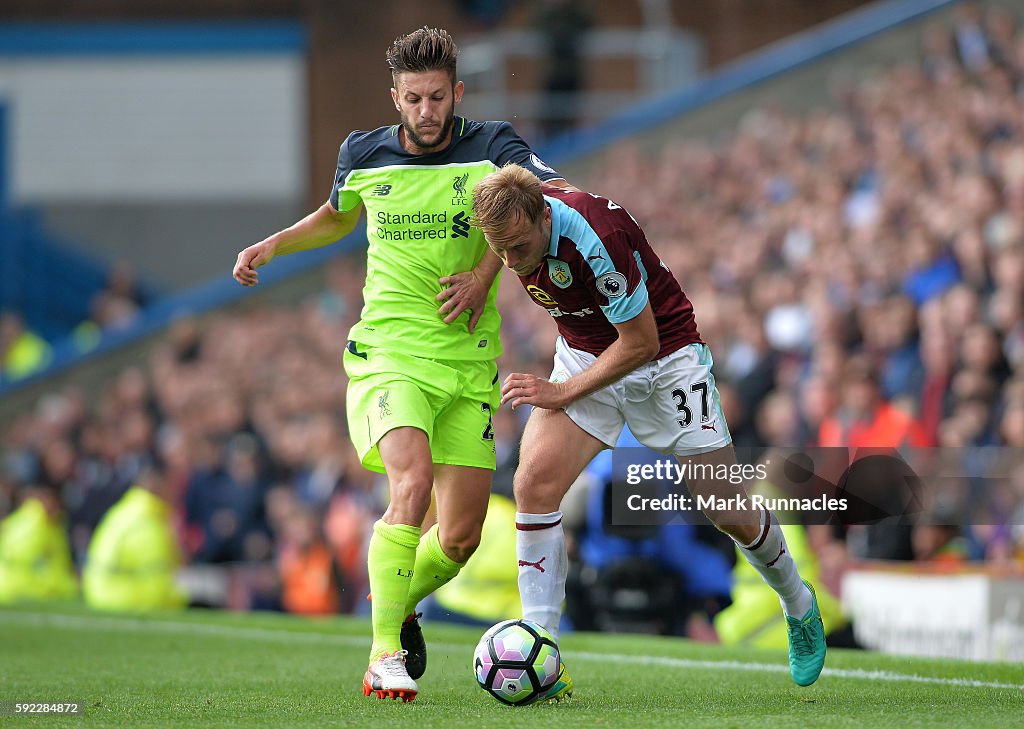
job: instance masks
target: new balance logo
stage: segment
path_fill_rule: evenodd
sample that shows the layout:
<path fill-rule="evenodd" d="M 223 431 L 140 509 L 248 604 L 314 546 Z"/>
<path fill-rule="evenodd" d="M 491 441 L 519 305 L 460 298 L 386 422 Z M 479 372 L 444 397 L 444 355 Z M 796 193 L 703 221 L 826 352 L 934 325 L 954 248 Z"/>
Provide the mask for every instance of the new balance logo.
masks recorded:
<path fill-rule="evenodd" d="M 776 558 L 766 564 L 766 567 L 772 568 L 785 552 L 785 547 L 784 545 L 780 547 L 780 551 Z"/>
<path fill-rule="evenodd" d="M 393 186 L 389 184 L 380 184 L 375 186 L 371 194 L 374 196 L 381 196 L 379 197 L 387 196 L 390 192 Z"/>
<path fill-rule="evenodd" d="M 452 223 L 452 233 L 451 238 L 464 237 L 468 237 L 470 228 L 470 224 L 465 212 L 460 212 L 453 216 Z"/>
<path fill-rule="evenodd" d="M 518 566 L 522 567 L 526 566 L 533 567 L 542 573 L 546 571 L 541 565 L 546 560 L 546 556 L 535 562 L 531 562 L 523 560 L 518 560 Z"/>
<path fill-rule="evenodd" d="M 701 427 L 702 430 L 711 430 L 717 433 L 717 429 L 715 425 L 713 424 L 702 424 Z"/>

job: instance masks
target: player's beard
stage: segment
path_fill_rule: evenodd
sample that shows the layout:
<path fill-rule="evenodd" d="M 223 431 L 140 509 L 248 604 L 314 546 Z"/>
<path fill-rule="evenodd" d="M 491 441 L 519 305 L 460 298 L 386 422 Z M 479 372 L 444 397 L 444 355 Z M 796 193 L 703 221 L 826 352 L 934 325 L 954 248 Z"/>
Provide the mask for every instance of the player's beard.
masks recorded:
<path fill-rule="evenodd" d="M 402 119 L 402 124 L 408 139 L 415 147 L 425 150 L 431 150 L 445 143 L 453 126 L 454 120 L 454 106 L 441 126 L 439 134 L 434 142 L 428 142 L 417 135 L 413 126 L 403 112 Z"/>

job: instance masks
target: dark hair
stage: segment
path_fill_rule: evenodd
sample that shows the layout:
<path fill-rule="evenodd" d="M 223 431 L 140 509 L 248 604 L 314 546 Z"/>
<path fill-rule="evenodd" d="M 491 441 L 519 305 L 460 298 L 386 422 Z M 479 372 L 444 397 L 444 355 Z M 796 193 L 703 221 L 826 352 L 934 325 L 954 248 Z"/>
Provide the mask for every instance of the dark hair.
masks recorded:
<path fill-rule="evenodd" d="M 387 63 L 394 77 L 406 72 L 418 73 L 439 70 L 444 70 L 448 72 L 454 85 L 456 78 L 456 65 L 458 49 L 453 39 L 444 29 L 431 28 L 425 26 L 406 35 L 396 38 L 388 50 L 386 56 Z"/>

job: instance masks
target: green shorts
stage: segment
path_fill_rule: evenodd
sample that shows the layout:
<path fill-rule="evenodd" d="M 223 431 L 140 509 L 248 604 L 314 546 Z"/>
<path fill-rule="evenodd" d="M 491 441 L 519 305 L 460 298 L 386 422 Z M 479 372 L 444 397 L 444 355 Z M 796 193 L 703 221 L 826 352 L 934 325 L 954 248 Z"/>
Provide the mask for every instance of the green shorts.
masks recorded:
<path fill-rule="evenodd" d="M 494 438 L 491 416 L 500 404 L 500 387 L 494 360 L 464 361 L 419 358 L 392 350 L 349 342 L 344 357 L 344 366 L 349 379 L 346 402 L 349 434 L 364 467 L 377 472 L 385 472 L 377 447 L 379 440 L 393 428 L 408 426 L 419 428 L 427 434 L 434 463 L 495 469 L 496 463 Z"/>

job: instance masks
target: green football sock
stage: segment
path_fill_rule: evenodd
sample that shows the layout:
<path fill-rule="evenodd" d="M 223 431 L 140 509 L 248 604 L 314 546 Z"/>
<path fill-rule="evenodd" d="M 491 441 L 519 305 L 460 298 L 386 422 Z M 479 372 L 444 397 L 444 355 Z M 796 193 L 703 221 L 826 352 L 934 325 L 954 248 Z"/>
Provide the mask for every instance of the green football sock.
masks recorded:
<path fill-rule="evenodd" d="M 421 530 L 417 527 L 399 524 L 392 525 L 379 520 L 375 523 L 369 546 L 367 563 L 372 603 L 373 642 L 370 654 L 370 663 L 374 662 L 385 652 L 390 653 L 401 649 L 400 637 L 401 627 L 407 613 L 405 609 L 409 593 Z"/>
<path fill-rule="evenodd" d="M 414 612 L 419 602 L 455 577 L 465 564 L 455 562 L 446 555 L 441 547 L 438 535 L 438 525 L 435 524 L 420 540 L 416 553 L 414 572 L 409 591 L 405 614 L 406 616 Z"/>

